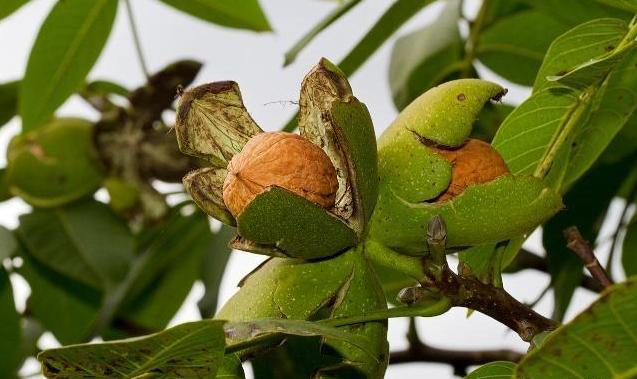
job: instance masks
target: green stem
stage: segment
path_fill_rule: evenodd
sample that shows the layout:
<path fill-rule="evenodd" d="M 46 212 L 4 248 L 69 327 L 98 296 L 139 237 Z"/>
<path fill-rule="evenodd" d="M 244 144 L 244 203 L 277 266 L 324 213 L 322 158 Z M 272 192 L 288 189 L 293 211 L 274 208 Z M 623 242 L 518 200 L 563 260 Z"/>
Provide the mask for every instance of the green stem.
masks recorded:
<path fill-rule="evenodd" d="M 141 67 L 146 79 L 149 79 L 150 76 L 148 68 L 142 52 L 141 44 L 138 32 L 131 5 L 129 0 L 125 0 L 124 2 L 126 6 L 128 18 L 130 24 L 131 30 L 133 36 L 133 40 L 136 51 Z"/>
<path fill-rule="evenodd" d="M 482 30 L 485 26 L 488 13 L 490 6 L 490 0 L 483 0 L 481 7 L 475 20 L 471 26 L 467 42 L 465 56 L 463 63 L 464 68 L 462 72 L 461 76 L 465 78 L 471 76 L 472 72 L 472 63 L 475 58 L 478 43 Z"/>
<path fill-rule="evenodd" d="M 368 239 L 365 243 L 365 253 L 368 257 L 371 260 L 378 264 L 387 268 L 401 272 L 416 280 L 422 279 L 425 274 L 422 266 L 421 259 L 423 257 L 414 257 L 401 254 L 393 250 L 378 242 Z"/>
<path fill-rule="evenodd" d="M 451 306 L 451 302 L 447 298 L 443 298 L 434 302 L 428 302 L 424 304 L 418 304 L 410 306 L 401 306 L 372 312 L 368 312 L 364 314 L 352 316 L 321 320 L 317 323 L 336 327 L 382 320 L 401 317 L 434 317 L 442 314 L 449 310 Z"/>

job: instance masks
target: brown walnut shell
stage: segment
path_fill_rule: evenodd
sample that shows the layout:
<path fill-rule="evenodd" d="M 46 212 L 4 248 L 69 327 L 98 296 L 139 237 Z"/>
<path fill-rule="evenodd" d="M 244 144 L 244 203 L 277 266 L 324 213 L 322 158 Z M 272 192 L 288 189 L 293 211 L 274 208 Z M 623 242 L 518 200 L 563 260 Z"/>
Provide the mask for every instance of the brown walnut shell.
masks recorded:
<path fill-rule="evenodd" d="M 306 139 L 296 134 L 281 132 L 270 132 L 259 134 L 251 138 L 246 144 L 240 153 L 236 154 L 228 164 L 228 174 L 223 185 L 223 201 L 236 218 L 254 198 L 261 193 L 268 187 L 274 185 L 290 191 L 326 208 L 332 207 L 335 203 L 335 198 L 338 187 L 336 171 L 330 159 L 322 149 Z"/>
<path fill-rule="evenodd" d="M 436 202 L 443 202 L 461 194 L 468 186 L 489 182 L 501 176 L 509 174 L 508 167 L 498 152 L 489 144 L 483 141 L 475 139 L 470 139 L 459 147 L 454 149 L 449 149 L 435 148 L 436 153 L 440 155 L 452 164 L 452 178 L 448 187 L 442 194 L 437 197 Z"/>

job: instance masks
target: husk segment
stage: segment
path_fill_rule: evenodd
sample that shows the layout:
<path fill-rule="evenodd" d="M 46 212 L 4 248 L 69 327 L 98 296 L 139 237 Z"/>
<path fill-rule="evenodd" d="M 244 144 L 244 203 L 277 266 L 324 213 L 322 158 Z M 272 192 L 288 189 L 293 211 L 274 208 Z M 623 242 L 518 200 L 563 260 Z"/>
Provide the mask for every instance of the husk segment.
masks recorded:
<path fill-rule="evenodd" d="M 547 187 L 541 179 L 529 176 L 503 176 L 488 183 L 471 185 L 460 195 L 439 203 L 432 203 L 450 185 L 452 164 L 439 155 L 436 150 L 459 146 L 466 140 L 471 132 L 473 123 L 484 105 L 491 99 L 498 100 L 506 91 L 496 84 L 476 79 L 465 79 L 449 82 L 434 88 L 422 95 L 405 109 L 379 139 L 379 170 L 381 185 L 377 208 L 370 226 L 371 238 L 385 245 L 410 254 L 424 253 L 427 248 L 424 231 L 429 220 L 436 215 L 442 216 L 448 228 L 447 247 L 458 248 L 502 241 L 528 232 L 562 208 L 560 196 Z"/>

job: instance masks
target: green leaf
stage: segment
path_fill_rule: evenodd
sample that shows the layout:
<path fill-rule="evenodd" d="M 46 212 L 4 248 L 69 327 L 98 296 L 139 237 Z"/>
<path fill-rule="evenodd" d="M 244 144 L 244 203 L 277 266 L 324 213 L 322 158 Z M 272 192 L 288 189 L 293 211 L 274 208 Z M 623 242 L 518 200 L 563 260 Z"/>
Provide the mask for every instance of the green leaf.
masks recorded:
<path fill-rule="evenodd" d="M 625 159 L 633 154 L 637 149 L 637 115 L 633 114 L 633 116 L 627 121 L 622 129 L 617 133 L 600 158 L 600 161 L 607 162 L 616 162 Z"/>
<path fill-rule="evenodd" d="M 245 379 L 245 374 L 241 362 L 236 355 L 232 354 L 225 354 L 223 362 L 216 375 L 216 379 Z"/>
<path fill-rule="evenodd" d="M 110 377 L 116 376 L 123 378 L 161 377 L 204 378 L 214 377 L 222 364 L 224 351 L 225 339 L 223 329 L 223 322 L 214 319 L 183 324 L 159 333 L 140 338 L 95 344 L 78 345 L 48 350 L 39 355 L 38 359 L 42 364 L 44 375 L 49 378 Z"/>
<path fill-rule="evenodd" d="M 629 52 L 609 75 L 601 89 L 592 107 L 590 118 L 583 124 L 575 142 L 571 155 L 569 168 L 564 180 L 566 187 L 570 185 L 589 169 L 611 143 L 613 139 L 624 127 L 635 113 L 637 106 L 637 94 L 634 90 L 637 86 L 637 49 Z"/>
<path fill-rule="evenodd" d="M 284 67 L 294 62 L 298 54 L 319 34 L 351 10 L 355 6 L 360 3 L 361 0 L 346 0 L 341 2 L 324 18 L 311 29 L 284 54 L 285 59 L 283 65 Z"/>
<path fill-rule="evenodd" d="M 623 9 L 629 12 L 636 13 L 637 11 L 637 3 L 631 0 L 596 0 L 600 3 L 604 4 L 621 9 Z"/>
<path fill-rule="evenodd" d="M 13 81 L 0 84 L 0 127 L 4 125 L 14 117 L 17 113 L 18 94 L 20 85 L 20 81 Z"/>
<path fill-rule="evenodd" d="M 514 379 L 514 373 L 516 365 L 514 363 L 505 361 L 496 361 L 484 365 L 476 369 L 469 374 L 465 379 Z"/>
<path fill-rule="evenodd" d="M 272 31 L 271 27 L 264 13 L 259 4 L 258 0 L 243 0 L 239 2 L 232 0 L 159 0 L 164 3 L 181 11 L 208 22 L 228 27 L 253 30 L 258 32 L 263 31 Z"/>
<path fill-rule="evenodd" d="M 14 378 L 23 358 L 21 354 L 22 337 L 21 333 L 20 316 L 16 310 L 13 295 L 13 289 L 7 272 L 0 266 L 0 321 L 0 353 L 0 376 L 7 378 Z"/>
<path fill-rule="evenodd" d="M 320 336 L 334 340 L 347 343 L 351 345 L 372 357 L 375 357 L 375 353 L 370 347 L 370 341 L 364 336 L 348 333 L 339 328 L 331 326 L 324 325 L 318 322 L 298 320 L 276 319 L 260 319 L 262 320 L 235 322 L 229 322 L 224 325 L 224 329 L 230 340 L 245 342 L 252 340 L 267 334 L 283 333 L 282 334 L 308 337 L 315 336 Z"/>
<path fill-rule="evenodd" d="M 634 164 L 633 160 L 609 165 L 605 164 L 599 165 L 587 173 L 566 195 L 564 199 L 566 209 L 556 215 L 544 225 L 543 234 L 543 244 L 545 248 L 553 288 L 554 304 L 553 319 L 562 320 L 570 304 L 574 292 L 581 282 L 583 271 L 583 265 L 581 261 L 566 245 L 566 241 L 563 234 L 565 228 L 576 225 L 586 240 L 591 241 L 597 240 L 599 229 L 611 202 L 616 195 L 625 179 L 626 172 Z"/>
<path fill-rule="evenodd" d="M 372 27 L 338 65 L 346 77 L 350 76 L 390 38 L 399 28 L 416 14 L 423 8 L 435 0 L 396 0 L 385 12 Z M 297 126 L 297 114 L 281 129 L 284 131 L 293 131 Z"/>
<path fill-rule="evenodd" d="M 495 72 L 510 81 L 529 86 L 533 84 L 537 72 L 541 65 L 546 51 L 555 38 L 567 31 L 567 27 L 545 14 L 532 10 L 528 10 L 511 15 L 498 21 L 484 31 L 481 35 L 476 48 L 476 53 L 479 60 Z"/>
<path fill-rule="evenodd" d="M 18 245 L 15 237 L 11 231 L 4 227 L 0 225 L 0 264 L 5 259 L 13 256 L 17 251 Z"/>
<path fill-rule="evenodd" d="M 102 304 L 93 331 L 98 334 L 106 331 L 117 315 L 149 330 L 158 330 L 163 328 L 177 312 L 198 276 L 203 256 L 210 248 L 214 241 L 207 219 L 200 211 L 188 216 L 181 216 L 179 207 L 172 209 L 172 214 L 168 220 L 142 232 L 138 239 L 138 253 L 125 279 L 108 293 Z"/>
<path fill-rule="evenodd" d="M 3 0 L 3 1 L 0 5 L 0 20 L 10 15 L 28 2 L 30 0 Z"/>
<path fill-rule="evenodd" d="M 392 50 L 389 68 L 389 81 L 394 103 L 400 111 L 422 93 L 440 83 L 457 77 L 458 72 L 464 68 L 462 60 L 464 44 L 459 32 L 458 23 L 461 16 L 459 0 L 450 0 L 436 20 L 432 23 L 396 40 Z"/>
<path fill-rule="evenodd" d="M 337 66 L 348 76 L 352 74 L 392 35 L 405 23 L 414 16 L 420 10 L 431 3 L 433 0 L 397 0 L 392 4 L 365 35 Z"/>
<path fill-rule="evenodd" d="M 608 56 L 608 47 L 627 49 L 619 44 L 629 33 L 628 25 L 624 21 L 613 19 L 600 19 L 577 26 L 555 40 L 547 53 L 536 80 L 533 95 L 512 112 L 500 128 L 493 141 L 493 146 L 500 152 L 512 174 L 535 174 L 541 177 L 545 176 L 560 148 L 573 139 L 574 132 L 578 131 L 587 119 L 591 104 L 599 94 L 602 84 L 601 80 L 588 79 L 588 85 L 585 89 L 568 87 L 556 81 L 547 81 L 547 77 L 566 72 L 590 60 Z M 616 67 L 604 64 L 606 76 Z M 599 71 L 597 77 L 604 78 Z"/>
<path fill-rule="evenodd" d="M 229 241 L 235 234 L 233 229 L 223 225 L 220 230 L 214 234 L 213 240 L 210 248 L 206 251 L 201 263 L 200 271 L 201 279 L 205 288 L 205 292 L 201 299 L 197 303 L 202 318 L 209 318 L 213 317 L 218 307 L 218 298 L 219 286 L 229 258 L 231 251 L 228 245 Z"/>
<path fill-rule="evenodd" d="M 603 4 L 597 0 L 522 0 L 529 5 L 569 26 L 574 26 L 578 24 L 596 19 L 607 17 L 622 18 L 628 20 L 633 16 L 631 14 Z"/>
<path fill-rule="evenodd" d="M 17 271 L 28 283 L 31 290 L 31 294 L 28 300 L 28 308 L 32 315 L 43 325 L 45 329 L 51 331 L 59 342 L 63 344 L 77 343 L 83 341 L 86 337 L 96 316 L 101 296 L 100 292 L 82 283 L 71 279 L 52 270 L 48 267 L 34 259 L 25 249 L 20 249 L 20 255 L 23 259 L 23 264 Z"/>
<path fill-rule="evenodd" d="M 629 224 L 627 228 L 622 247 L 622 263 L 626 276 L 631 276 L 637 274 L 637 216 L 633 216 L 633 218 Z"/>
<path fill-rule="evenodd" d="M 624 283 L 613 286 L 602 294 L 601 298 L 569 323 L 561 327 L 547 337 L 541 347 L 535 349 L 523 358 L 516 368 L 515 377 L 522 377 L 526 379 L 536 379 L 606 378 L 610 379 L 633 378 L 637 369 L 637 281 L 633 276 Z"/>
<path fill-rule="evenodd" d="M 64 275 L 97 289 L 105 289 L 113 286 L 125 277 L 134 256 L 134 241 L 124 221 L 118 218 L 106 205 L 91 199 L 60 208 L 50 209 L 37 209 L 32 213 L 21 216 L 17 232 L 31 255 L 41 263 Z"/>
<path fill-rule="evenodd" d="M 93 1 L 75 0 L 65 0 L 56 4 L 41 27 L 30 54 L 25 74 L 21 86 L 19 112 L 23 123 L 22 127 L 24 132 L 32 130 L 48 120 L 58 107 L 74 92 L 82 85 L 86 76 L 98 58 L 110 33 L 115 18 L 118 2 L 114 0 L 97 0 Z"/>
<path fill-rule="evenodd" d="M 63 205 L 93 193 L 101 184 L 103 177 L 103 171 L 93 147 L 93 123 L 80 119 L 61 118 L 45 125 L 40 129 L 14 137 L 10 144 L 8 151 L 7 183 L 12 194 L 19 196 L 32 205 L 39 207 L 53 207 Z"/>
<path fill-rule="evenodd" d="M 7 172 L 6 168 L 0 168 L 0 202 L 5 201 L 13 197 L 14 196 L 10 193 L 9 184 L 7 181 Z"/>

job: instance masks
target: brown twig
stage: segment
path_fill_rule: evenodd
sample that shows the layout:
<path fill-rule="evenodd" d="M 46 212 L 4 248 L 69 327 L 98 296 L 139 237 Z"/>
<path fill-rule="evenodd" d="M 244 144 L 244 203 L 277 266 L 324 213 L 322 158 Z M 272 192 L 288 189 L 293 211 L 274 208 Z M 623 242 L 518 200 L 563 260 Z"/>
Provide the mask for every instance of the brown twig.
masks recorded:
<path fill-rule="evenodd" d="M 572 226 L 564 230 L 564 235 L 567 240 L 567 247 L 576 253 L 583 262 L 585 266 L 591 274 L 594 279 L 595 279 L 605 288 L 613 284 L 607 273 L 598 261 L 590 244 L 582 236 L 577 227 Z"/>
<path fill-rule="evenodd" d="M 452 366 L 454 370 L 454 374 L 460 376 L 466 376 L 468 367 L 484 364 L 489 362 L 502 360 L 516 362 L 524 355 L 512 350 L 503 349 L 491 350 L 457 350 L 443 349 L 430 346 L 422 342 L 419 337 L 415 325 L 415 320 L 411 318 L 407 338 L 409 342 L 409 347 L 404 350 L 390 353 L 390 364 L 396 364 L 416 362 L 444 363 Z"/>

